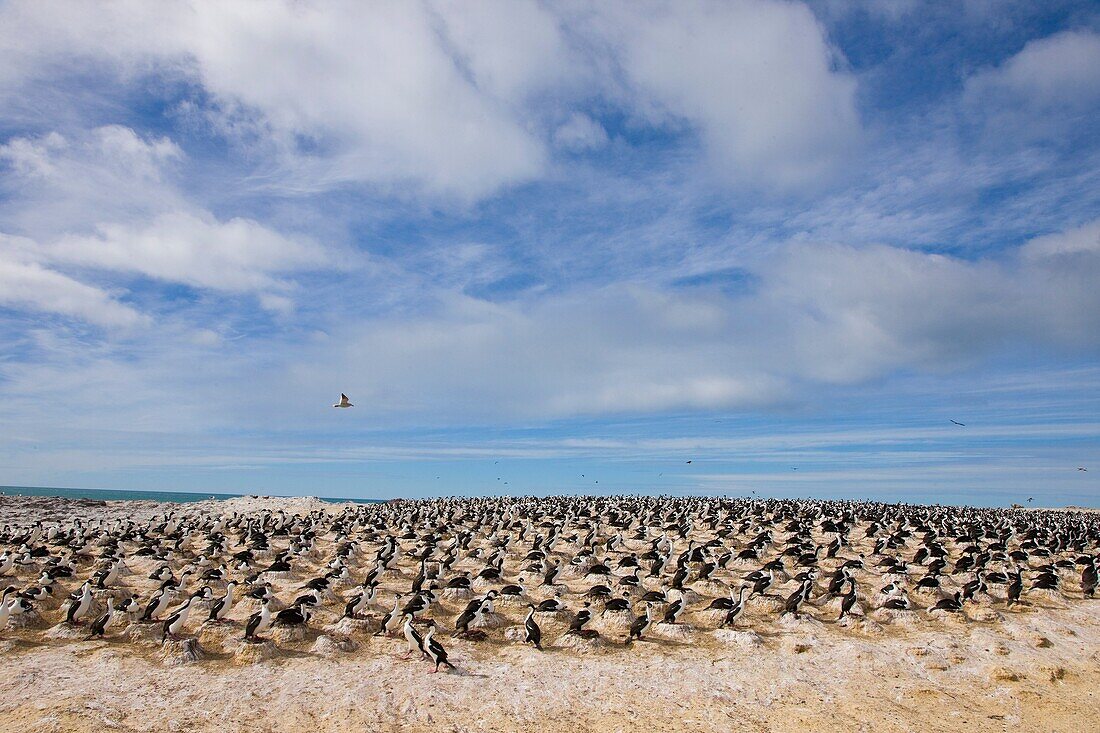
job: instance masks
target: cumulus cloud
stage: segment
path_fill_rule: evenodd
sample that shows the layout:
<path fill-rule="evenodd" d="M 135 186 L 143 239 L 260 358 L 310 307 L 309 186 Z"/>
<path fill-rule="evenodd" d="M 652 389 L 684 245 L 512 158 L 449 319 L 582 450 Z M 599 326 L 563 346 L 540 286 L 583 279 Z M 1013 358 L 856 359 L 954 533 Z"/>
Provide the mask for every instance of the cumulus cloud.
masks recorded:
<path fill-rule="evenodd" d="M 453 46 L 459 63 L 466 68 L 479 90 L 513 106 L 539 101 L 538 97 L 551 93 L 576 92 L 596 82 L 577 49 L 566 36 L 571 30 L 564 18 L 554 13 L 552 6 L 532 0 L 476 0 L 460 3 L 441 0 L 430 5 L 443 21 L 441 31 Z"/>
<path fill-rule="evenodd" d="M 7 76 L 9 95 L 29 91 L 22 83 L 38 81 L 51 65 L 87 56 L 105 72 L 131 78 L 148 74 L 195 80 L 213 99 L 213 115 L 231 118 L 235 125 L 273 142 L 298 179 L 313 178 L 313 185 L 332 185 L 350 181 L 417 185 L 433 193 L 469 199 L 497 190 L 500 186 L 533 177 L 543 165 L 543 146 L 507 108 L 507 102 L 479 89 L 441 40 L 436 15 L 423 3 L 378 4 L 344 3 L 329 6 L 284 2 L 261 6 L 180 2 L 162 5 L 151 13 L 143 3 L 62 4 L 69 22 L 56 25 L 57 6 L 7 8 L 2 24 L 12 47 L 14 71 Z M 499 71 L 483 84 L 503 93 L 525 85 L 514 64 L 504 68 L 476 53 L 469 62 L 484 75 Z"/>
<path fill-rule="evenodd" d="M 36 248 L 33 242 L 0 234 L 0 306 L 74 318 L 105 327 L 132 327 L 147 323 L 148 319 L 134 309 L 120 302 L 110 293 L 102 289 L 83 283 L 45 266 L 36 260 Z"/>
<path fill-rule="evenodd" d="M 1048 260 L 1056 258 L 1095 258 L 1100 252 L 1100 219 L 1067 231 L 1041 236 L 1031 241 L 1023 248 L 1022 253 L 1025 258 L 1031 260 Z"/>
<path fill-rule="evenodd" d="M 615 50 L 635 105 L 653 121 L 684 121 L 698 128 L 721 177 L 744 183 L 769 183 L 783 187 L 808 185 L 828 175 L 858 137 L 860 125 L 855 103 L 856 80 L 838 68 L 840 60 L 811 11 L 804 4 L 755 0 L 731 2 L 601 4 L 597 23 Z"/>
<path fill-rule="evenodd" d="M 1007 352 L 1037 348 L 1082 354 L 1100 350 L 1100 296 L 1091 285 L 1100 273 L 1100 250 L 1094 245 L 1098 222 L 1079 230 L 1037 240 L 1004 256 L 974 261 L 890 247 L 793 243 L 753 264 L 754 287 L 733 297 L 711 290 L 674 290 L 622 285 L 498 305 L 454 295 L 434 313 L 337 329 L 335 342 L 309 347 L 291 371 L 301 385 L 325 383 L 350 374 L 351 388 L 370 399 L 384 395 L 385 411 L 429 414 L 443 406 L 460 417 L 548 417 L 772 405 L 792 400 L 814 384 L 861 384 L 901 371 L 943 373 L 972 366 Z M 1078 254 L 1072 263 L 1060 261 L 1066 251 Z"/>
<path fill-rule="evenodd" d="M 1100 75 L 1094 71 L 1100 66 L 1100 34 L 1089 30 L 1069 30 L 1028 42 L 1019 52 L 998 65 L 981 69 L 967 79 L 963 92 L 963 111 L 984 128 L 988 144 L 1000 147 L 1018 146 L 1023 141 L 1071 140 L 1092 134 L 1090 123 L 1100 108 Z"/>
<path fill-rule="evenodd" d="M 112 220 L 131 220 L 151 216 L 164 210 L 191 206 L 174 184 L 174 168 L 185 158 L 179 147 L 167 137 L 141 137 L 131 127 L 108 125 L 69 135 L 53 132 L 34 137 L 15 137 L 0 147 L 0 188 L 6 194 L 0 201 L 0 214 L 7 225 L 41 241 L 73 231 L 88 230 L 95 223 Z"/>
<path fill-rule="evenodd" d="M 276 277 L 279 273 L 320 267 L 327 264 L 327 256 L 318 245 L 285 237 L 251 220 L 237 218 L 222 223 L 209 215 L 176 212 L 160 215 L 147 225 L 101 224 L 95 237 L 65 237 L 45 249 L 55 261 L 101 269 L 138 273 L 161 280 L 226 291 L 252 291 L 284 288 L 287 284 Z"/>
<path fill-rule="evenodd" d="M 24 250 L 33 250 L 35 267 L 46 266 L 138 274 L 159 280 L 228 292 L 259 292 L 266 310 L 286 314 L 294 307 L 285 294 L 292 284 L 285 275 L 332 266 L 331 252 L 308 238 L 287 236 L 244 216 L 222 221 L 181 194 L 173 180 L 173 169 L 185 156 L 172 139 L 142 137 L 129 127 L 113 125 L 96 128 L 81 136 L 65 136 L 55 132 L 34 138 L 15 138 L 0 147 L 0 161 L 10 168 L 4 183 L 9 195 L 0 207 L 9 225 L 35 236 L 22 239 Z M 118 321 L 95 320 L 105 326 Z"/>
<path fill-rule="evenodd" d="M 60 4 L 68 22 L 57 24 L 58 5 L 21 5 L 0 10 L 0 25 L 10 58 L 8 72 L 0 77 L 0 100 L 34 95 L 52 75 L 71 73 L 78 62 L 129 83 L 148 75 L 200 85 L 207 95 L 205 112 L 229 135 L 246 132 L 246 143 L 274 150 L 293 185 L 307 189 L 364 181 L 389 190 L 403 186 L 436 197 L 475 201 L 546 172 L 557 119 L 585 100 L 598 99 L 640 121 L 697 132 L 714 167 L 726 180 L 767 188 L 803 185 L 828 173 L 860 133 L 852 77 L 839 69 L 840 61 L 811 12 L 801 3 L 755 0 L 608 4 L 597 7 L 487 1 L 472 4 L 432 3 L 273 3 L 262 6 L 222 3 L 162 3 L 152 12 L 145 3 Z M 560 133 L 566 141 L 599 142 L 597 128 L 572 121 Z"/>
<path fill-rule="evenodd" d="M 975 95 L 1003 94 L 1015 101 L 1042 107 L 1054 106 L 1076 108 L 1093 104 L 1100 99 L 1100 76 L 1095 72 L 1100 65 L 1100 34 L 1086 30 L 1070 30 L 1028 42 L 1023 49 L 999 66 L 981 71 L 968 80 L 968 93 Z"/>

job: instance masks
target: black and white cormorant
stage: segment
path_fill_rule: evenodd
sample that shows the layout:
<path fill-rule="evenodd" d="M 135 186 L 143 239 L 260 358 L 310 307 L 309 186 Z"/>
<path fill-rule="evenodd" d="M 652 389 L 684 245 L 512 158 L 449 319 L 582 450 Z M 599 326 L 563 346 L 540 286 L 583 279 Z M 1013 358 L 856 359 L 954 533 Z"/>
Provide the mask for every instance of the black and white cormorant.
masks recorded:
<path fill-rule="evenodd" d="M 536 608 L 534 604 L 528 604 L 529 610 L 524 622 L 524 631 L 525 629 L 524 643 L 530 643 L 534 645 L 536 649 L 541 650 L 541 629 L 534 619 L 534 615 Z"/>

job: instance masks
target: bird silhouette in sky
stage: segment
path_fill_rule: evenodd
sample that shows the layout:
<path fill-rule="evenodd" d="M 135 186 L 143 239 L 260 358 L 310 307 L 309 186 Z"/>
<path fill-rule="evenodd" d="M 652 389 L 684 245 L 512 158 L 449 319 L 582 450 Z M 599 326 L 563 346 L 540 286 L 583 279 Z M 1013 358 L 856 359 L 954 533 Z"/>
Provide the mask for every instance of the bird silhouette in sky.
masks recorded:
<path fill-rule="evenodd" d="M 339 402 L 333 405 L 334 408 L 349 408 L 354 406 L 349 400 L 348 395 L 341 393 Z"/>
<path fill-rule="evenodd" d="M 964 426 L 966 425 L 962 423 L 951 419 L 950 422 L 958 426 Z"/>
<path fill-rule="evenodd" d="M 1077 469 L 1078 471 L 1087 472 L 1087 468 L 1085 467 L 1078 467 Z"/>

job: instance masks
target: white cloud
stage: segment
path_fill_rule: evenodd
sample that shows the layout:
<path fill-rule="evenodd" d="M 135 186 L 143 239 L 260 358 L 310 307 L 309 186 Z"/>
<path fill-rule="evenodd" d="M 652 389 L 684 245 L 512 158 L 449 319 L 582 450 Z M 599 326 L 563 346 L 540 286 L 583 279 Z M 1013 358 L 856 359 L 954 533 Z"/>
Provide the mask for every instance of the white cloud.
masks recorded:
<path fill-rule="evenodd" d="M 33 242 L 0 234 L 0 305 L 7 307 L 75 318 L 105 327 L 132 327 L 147 323 L 148 319 L 132 308 L 119 302 L 109 293 L 101 289 L 85 284 L 44 266 L 35 260 L 35 247 Z"/>
<path fill-rule="evenodd" d="M 183 152 L 168 138 L 143 138 L 128 127 L 111 125 L 68 136 L 54 132 L 38 137 L 16 137 L 0 146 L 0 166 L 8 165 L 7 175 L 0 179 L 0 186 L 9 193 L 0 203 L 0 214 L 9 226 L 40 240 L 47 240 L 72 231 L 89 230 L 93 224 L 104 221 L 141 219 L 169 209 L 183 208 L 190 205 L 173 184 L 174 167 L 183 160 Z"/>
<path fill-rule="evenodd" d="M 812 12 L 804 4 L 758 0 L 740 0 L 736 2 L 632 3 L 599 6 L 600 29 L 613 45 L 635 102 L 654 120 L 684 120 L 697 127 L 722 178 L 753 185 L 802 186 L 822 180 L 857 140 L 860 126 L 855 104 L 856 80 L 837 68 L 838 58 Z"/>
<path fill-rule="evenodd" d="M 555 15 L 550 7 L 535 0 L 471 0 L 467 2 L 438 1 L 431 2 L 432 9 L 444 20 L 442 31 L 454 46 L 460 61 L 467 66 L 479 90 L 514 106 L 533 101 L 541 94 L 592 84 L 594 80 L 575 49 L 567 41 L 562 19 Z"/>
<path fill-rule="evenodd" d="M 1028 42 L 1023 49 L 998 67 L 983 70 L 967 81 L 968 93 L 975 95 L 1003 94 L 1011 96 L 1014 101 L 1041 107 L 1081 108 L 1100 100 L 1100 75 L 1095 70 L 1100 67 L 1100 34 L 1085 30 L 1072 30 Z"/>
<path fill-rule="evenodd" d="M 1100 107 L 1100 75 L 1095 70 L 1100 67 L 1100 33 L 1084 30 L 1071 30 L 1028 42 L 1019 52 L 999 65 L 981 69 L 966 80 L 963 91 L 961 108 L 966 117 L 982 127 L 981 145 L 999 151 L 1007 149 L 1019 154 L 1022 148 L 1035 156 L 1042 148 L 1027 150 L 1028 143 L 1072 145 L 1075 140 L 1089 135 L 1090 125 Z"/>
<path fill-rule="evenodd" d="M 410 189 L 437 198 L 474 201 L 547 172 L 554 123 L 593 98 L 623 109 L 635 119 L 697 130 L 712 163 L 723 179 L 766 188 L 800 186 L 827 174 L 857 138 L 860 126 L 854 103 L 855 79 L 838 69 L 838 57 L 805 4 L 762 0 L 698 2 L 547 6 L 528 0 L 523 2 L 435 3 L 168 3 L 52 4 L 7 6 L 0 14 L 0 38 L 8 51 L 8 70 L 0 76 L 0 99 L 23 104 L 78 68 L 109 75 L 126 85 L 146 76 L 195 82 L 209 95 L 208 109 L 223 131 L 275 158 L 285 184 L 305 191 L 358 181 L 405 193 Z M 583 141 L 598 142 L 591 127 Z"/>
<path fill-rule="evenodd" d="M 52 132 L 39 138 L 15 138 L 0 147 L 0 161 L 11 166 L 7 183 L 11 194 L 0 207 L 9 223 L 35 236 L 24 240 L 40 264 L 139 274 L 164 281 L 229 292 L 260 292 L 265 308 L 285 315 L 293 310 L 293 303 L 285 294 L 292 284 L 282 276 L 332 266 L 331 252 L 309 238 L 285 236 L 249 218 L 237 217 L 224 222 L 189 201 L 172 182 L 173 167 L 185 158 L 181 149 L 168 138 L 143 138 L 127 127 L 111 125 L 93 129 L 84 135 L 67 137 Z M 283 295 L 262 292 L 270 290 L 283 291 Z"/>
<path fill-rule="evenodd" d="M 314 269 L 328 264 L 325 252 L 313 243 L 287 238 L 251 220 L 239 218 L 221 222 L 206 214 L 174 212 L 160 215 L 147 225 L 102 224 L 97 227 L 98 235 L 90 237 L 71 236 L 63 238 L 45 249 L 53 260 L 75 265 L 125 272 L 134 272 L 165 281 L 224 291 L 253 291 L 284 288 L 288 285 L 277 278 L 277 274 L 304 269 Z"/>
<path fill-rule="evenodd" d="M 35 91 L 28 86 L 82 58 L 96 68 L 129 80 L 145 73 L 196 80 L 212 97 L 220 112 L 238 122 L 246 118 L 261 137 L 275 142 L 300 185 L 332 185 L 350 180 L 385 184 L 410 183 L 438 194 L 470 200 L 538 174 L 544 162 L 544 147 L 508 109 L 507 102 L 479 89 L 478 82 L 467 77 L 442 40 L 436 17 L 423 3 L 371 4 L 348 2 L 321 6 L 288 1 L 259 5 L 220 3 L 165 3 L 152 10 L 147 4 L 122 2 L 103 5 L 75 3 L 7 8 L 0 17 L 4 44 L 9 48 L 10 70 L 0 80 L 11 99 Z M 513 93 L 526 84 L 521 69 L 506 55 L 475 64 L 486 54 L 479 51 L 470 61 L 487 76 L 483 84 L 497 93 Z M 552 59 L 533 61 L 538 43 L 523 58 L 533 74 Z M 516 36 L 498 28 L 497 44 Z M 503 16 L 518 12 L 501 8 Z"/>
<path fill-rule="evenodd" d="M 1039 237 L 1031 241 L 1023 248 L 1022 253 L 1025 258 L 1032 260 L 1038 260 L 1048 258 L 1070 257 L 1080 255 L 1095 257 L 1100 251 L 1100 219 L 1070 230 Z"/>
<path fill-rule="evenodd" d="M 1055 240 L 1040 240 L 1007 256 L 974 261 L 883 246 L 855 247 L 798 243 L 788 245 L 750 265 L 756 284 L 741 296 L 728 297 L 712 290 L 669 290 L 619 285 L 498 305 L 454 295 L 430 313 L 336 328 L 333 341 L 306 347 L 288 372 L 299 390 L 339 382 L 388 415 L 449 413 L 442 419 L 541 418 L 772 405 L 795 399 L 813 384 L 861 384 L 902 371 L 947 373 L 1022 349 L 1088 354 L 1100 351 L 1100 294 L 1093 285 L 1100 274 L 1100 252 Z M 1069 248 L 1079 254 L 1071 264 L 1036 252 Z M 1063 237 L 1088 241 L 1100 223 Z"/>
<path fill-rule="evenodd" d="M 583 151 L 601 148 L 608 143 L 608 136 L 604 128 L 597 122 L 583 113 L 575 113 L 554 132 L 554 141 L 560 147 L 574 151 Z"/>

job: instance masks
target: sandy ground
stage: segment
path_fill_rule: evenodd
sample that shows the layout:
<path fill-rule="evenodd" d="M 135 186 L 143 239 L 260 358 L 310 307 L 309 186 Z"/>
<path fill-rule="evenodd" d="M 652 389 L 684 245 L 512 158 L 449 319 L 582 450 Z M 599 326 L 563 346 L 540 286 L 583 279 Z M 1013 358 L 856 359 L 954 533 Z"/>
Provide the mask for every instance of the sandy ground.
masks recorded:
<path fill-rule="evenodd" d="M 60 618 L 59 603 L 47 604 L 38 625 L 0 632 L 0 730 L 37 731 L 504 731 L 651 730 L 682 731 L 752 730 L 937 731 L 1100 731 L 1100 601 L 1037 596 L 1010 610 L 995 597 L 960 616 L 917 611 L 885 615 L 860 597 L 869 614 L 837 623 L 835 601 L 819 603 L 800 619 L 779 618 L 772 598 L 752 603 L 734 630 L 719 630 L 701 602 L 694 604 L 680 628 L 655 629 L 646 640 L 624 647 L 622 622 L 597 617 L 592 624 L 608 643 L 593 647 L 563 636 L 565 618 L 541 617 L 546 650 L 540 652 L 515 640 L 525 606 L 498 604 L 502 623 L 481 643 L 441 636 L 458 670 L 434 675 L 424 661 L 400 658 L 406 648 L 404 639 L 370 636 L 380 616 L 393 605 L 393 589 L 406 588 L 416 568 L 403 564 L 380 591 L 367 622 L 338 624 L 340 598 L 320 610 L 304 639 L 280 638 L 263 645 L 243 645 L 241 624 L 255 605 L 241 603 L 226 628 L 199 627 L 205 612 L 193 616 L 189 635 L 198 638 L 202 658 L 186 664 L 176 647 L 161 648 L 156 631 L 112 629 L 104 641 L 50 631 Z M 172 508 L 146 501 L 83 505 L 56 500 L 3 498 L 0 521 L 34 517 L 145 518 Z M 178 507 L 181 512 L 245 512 L 275 506 L 291 511 L 340 511 L 343 507 L 310 500 L 244 499 Z M 122 589 L 147 595 L 152 560 L 130 558 Z M 429 615 L 449 631 L 465 598 L 443 598 Z M 287 601 L 310 573 L 299 571 L 275 585 L 280 597 Z M 568 577 L 564 599 L 575 610 L 584 581 Z M 456 568 L 476 570 L 481 565 L 471 561 Z M 317 568 L 325 559 L 323 548 L 315 553 Z M 520 557 L 507 563 L 518 570 Z"/>

